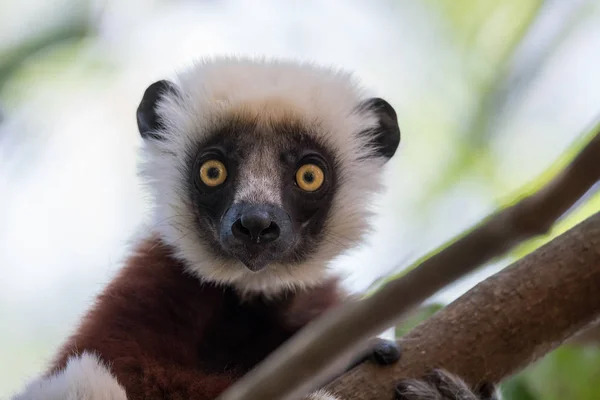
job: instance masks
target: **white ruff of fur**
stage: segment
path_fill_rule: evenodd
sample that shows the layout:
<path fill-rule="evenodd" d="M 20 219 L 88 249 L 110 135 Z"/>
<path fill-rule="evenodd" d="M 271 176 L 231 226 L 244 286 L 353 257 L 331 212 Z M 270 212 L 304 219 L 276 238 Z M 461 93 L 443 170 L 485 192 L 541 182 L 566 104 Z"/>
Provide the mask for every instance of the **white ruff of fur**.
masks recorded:
<path fill-rule="evenodd" d="M 369 112 L 358 113 L 355 107 L 368 98 L 347 73 L 311 65 L 288 62 L 230 58 L 220 58 L 199 64 L 179 75 L 177 83 L 183 95 L 183 100 L 170 96 L 159 101 L 158 111 L 166 123 L 166 141 L 148 141 L 143 145 L 141 175 L 149 186 L 154 197 L 155 211 L 153 227 L 165 241 L 176 249 L 176 256 L 186 262 L 190 271 L 203 280 L 233 286 L 245 293 L 260 292 L 267 295 L 276 293 L 286 288 L 301 288 L 317 284 L 327 276 L 327 265 L 336 257 L 359 243 L 369 228 L 371 195 L 380 189 L 381 168 L 385 162 L 381 157 L 366 157 L 374 151 L 367 142 L 366 136 L 359 133 L 376 126 L 377 118 Z M 324 239 L 309 260 L 299 265 L 271 265 L 257 273 L 251 272 L 239 262 L 218 260 L 211 256 L 194 232 L 194 213 L 185 189 L 187 155 L 195 149 L 195 145 L 223 121 L 229 118 L 250 118 L 266 125 L 287 120 L 302 121 L 317 138 L 336 151 L 340 165 L 338 189 L 324 228 Z"/>
<path fill-rule="evenodd" d="M 72 356 L 64 369 L 51 376 L 38 378 L 30 383 L 23 392 L 15 396 L 10 400 L 127 400 L 125 391 L 108 369 L 96 356 L 85 352 L 79 356 Z"/>

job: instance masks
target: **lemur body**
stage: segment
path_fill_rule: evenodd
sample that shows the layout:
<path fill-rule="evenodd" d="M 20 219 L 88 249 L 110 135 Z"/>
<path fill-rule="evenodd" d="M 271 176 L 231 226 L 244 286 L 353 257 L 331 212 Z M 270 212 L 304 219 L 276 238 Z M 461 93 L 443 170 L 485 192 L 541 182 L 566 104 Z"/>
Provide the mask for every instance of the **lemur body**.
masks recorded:
<path fill-rule="evenodd" d="M 43 377 L 29 385 L 16 399 L 120 400 L 155 399 L 212 400 L 302 327 L 344 299 L 336 279 L 326 271 L 329 261 L 361 241 L 368 227 L 370 196 L 379 190 L 383 165 L 395 154 L 401 137 L 394 109 L 383 99 L 368 97 L 347 73 L 305 64 L 247 59 L 224 58 L 200 63 L 179 76 L 179 82 L 158 81 L 147 89 L 138 110 L 138 126 L 144 142 L 141 174 L 154 196 L 155 213 L 151 232 L 138 245 L 119 275 L 108 285 Z M 403 389 L 408 399 L 438 388 L 420 381 Z M 393 347 L 386 343 L 380 350 L 391 362 L 398 358 Z M 335 398 L 319 391 L 311 399 Z"/>

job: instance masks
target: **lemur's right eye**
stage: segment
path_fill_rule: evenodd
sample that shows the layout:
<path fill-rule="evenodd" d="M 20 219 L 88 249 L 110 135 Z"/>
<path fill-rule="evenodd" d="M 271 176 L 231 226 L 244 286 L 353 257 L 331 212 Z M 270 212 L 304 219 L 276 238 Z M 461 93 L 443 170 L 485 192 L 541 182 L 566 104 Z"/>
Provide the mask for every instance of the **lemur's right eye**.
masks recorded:
<path fill-rule="evenodd" d="M 225 165 L 221 162 L 217 160 L 208 160 L 201 165 L 200 172 L 200 176 L 201 180 L 204 184 L 208 186 L 213 187 L 220 185 L 226 181 L 227 175 L 227 171 Z"/>

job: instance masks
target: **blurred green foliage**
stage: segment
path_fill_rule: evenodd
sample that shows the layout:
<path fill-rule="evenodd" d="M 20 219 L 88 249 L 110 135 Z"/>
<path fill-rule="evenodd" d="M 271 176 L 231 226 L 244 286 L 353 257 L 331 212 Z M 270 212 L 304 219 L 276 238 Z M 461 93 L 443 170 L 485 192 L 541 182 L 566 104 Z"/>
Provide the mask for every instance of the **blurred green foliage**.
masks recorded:
<path fill-rule="evenodd" d="M 600 399 L 600 347 L 566 345 L 559 348 L 522 372 L 504 383 L 502 387 L 503 394 L 510 400 L 527 400 L 532 399 L 555 400 L 595 400 Z"/>
<path fill-rule="evenodd" d="M 70 3 L 68 8 L 63 9 L 60 19 L 46 27 L 38 30 L 32 28 L 31 33 L 26 35 L 19 41 L 9 47 L 0 48 L 0 93 L 15 74 L 19 73 L 30 58 L 49 52 L 67 43 L 78 43 L 86 38 L 94 36 L 95 32 L 94 20 L 90 11 L 91 3 L 87 0 L 75 0 Z M 62 59 L 63 65 L 69 64 L 69 59 Z"/>
<path fill-rule="evenodd" d="M 89 25 L 80 21 L 70 21 L 69 23 L 58 27 L 54 30 L 24 41 L 18 45 L 10 48 L 0 54 L 0 93 L 7 82 L 12 78 L 13 74 L 18 73 L 23 63 L 27 61 L 30 57 L 43 51 L 66 42 L 84 38 L 89 34 Z"/>
<path fill-rule="evenodd" d="M 583 19 L 590 14 L 592 4 L 572 2 L 573 11 L 560 22 L 559 33 L 545 41 L 538 41 L 537 47 L 541 47 L 524 63 L 517 58 L 527 36 L 537 20 L 543 13 L 546 2 L 539 0 L 506 0 L 494 2 L 462 0 L 428 0 L 429 4 L 442 16 L 461 55 L 465 77 L 472 92 L 472 106 L 461 117 L 456 125 L 458 130 L 453 136 L 454 144 L 444 167 L 434 182 L 429 187 L 421 206 L 426 207 L 467 175 L 474 175 L 489 182 L 488 186 L 494 195 L 503 194 L 504 187 L 501 180 L 502 171 L 498 170 L 491 153 L 491 148 L 497 122 L 502 120 L 503 113 L 513 104 L 518 103 L 523 90 L 537 75 L 551 56 L 555 53 Z"/>
<path fill-rule="evenodd" d="M 477 171 L 483 178 L 493 182 L 496 178 L 495 164 L 489 153 L 491 135 L 492 117 L 499 112 L 498 96 L 505 91 L 514 56 L 520 44 L 539 12 L 543 4 L 542 0 L 506 0 L 497 2 L 460 0 L 427 0 L 448 24 L 449 29 L 463 60 L 463 70 L 472 92 L 473 104 L 458 123 L 459 131 L 454 137 L 456 141 L 446 165 L 431 187 L 424 204 L 434 200 L 468 172 Z"/>
<path fill-rule="evenodd" d="M 465 49 L 465 56 L 488 65 L 493 65 L 506 59 L 514 50 L 515 45 L 519 42 L 532 19 L 544 1 L 538 0 L 514 0 L 494 1 L 448 0 L 427 0 L 439 14 L 443 15 L 452 31 L 455 40 L 461 48 Z"/>
<path fill-rule="evenodd" d="M 512 400 L 535 400 L 538 398 L 533 393 L 529 386 L 527 379 L 524 375 L 518 375 L 508 380 L 501 385 L 501 391 L 504 398 Z"/>

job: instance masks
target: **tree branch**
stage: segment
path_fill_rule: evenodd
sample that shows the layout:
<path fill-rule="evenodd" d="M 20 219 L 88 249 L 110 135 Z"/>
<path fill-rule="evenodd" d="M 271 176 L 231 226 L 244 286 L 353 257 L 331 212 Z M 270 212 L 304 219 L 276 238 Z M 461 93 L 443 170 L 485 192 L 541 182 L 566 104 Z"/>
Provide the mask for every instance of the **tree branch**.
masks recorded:
<path fill-rule="evenodd" d="M 536 235 L 545 233 L 559 217 L 571 207 L 600 177 L 600 133 L 598 133 L 566 168 L 538 192 L 488 218 L 465 235 L 400 278 L 389 282 L 371 296 L 360 301 L 348 303 L 330 312 L 305 328 L 271 355 L 267 359 L 220 396 L 220 400 L 254 400 L 295 398 L 298 394 L 307 392 L 339 363 L 350 351 L 368 338 L 391 326 L 405 313 L 450 283 L 484 263 L 512 248 L 517 244 Z"/>
<path fill-rule="evenodd" d="M 559 237 L 479 284 L 448 306 L 417 327 L 401 340 L 404 349 L 402 361 L 391 367 L 384 368 L 363 364 L 328 385 L 328 389 L 342 398 L 362 399 L 391 398 L 395 382 L 404 377 L 418 377 L 432 368 L 445 368 L 457 374 L 473 385 L 485 381 L 498 382 L 550 351 L 583 328 L 600 315 L 600 213 L 597 213 Z"/>

